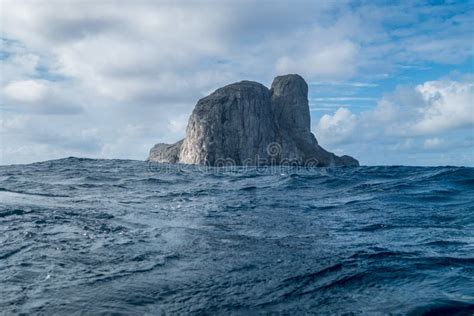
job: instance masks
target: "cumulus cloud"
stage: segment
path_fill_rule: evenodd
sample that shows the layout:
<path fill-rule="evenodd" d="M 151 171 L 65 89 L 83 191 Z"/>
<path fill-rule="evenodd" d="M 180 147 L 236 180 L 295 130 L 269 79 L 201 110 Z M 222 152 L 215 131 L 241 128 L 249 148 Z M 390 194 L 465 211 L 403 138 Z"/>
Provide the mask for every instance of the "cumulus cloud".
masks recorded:
<path fill-rule="evenodd" d="M 46 86 L 42 82 L 35 80 L 24 80 L 22 81 L 15 81 L 8 84 L 4 89 L 5 95 L 10 98 L 14 100 L 28 102 L 32 102 L 37 101 L 44 97 L 46 90 Z"/>
<path fill-rule="evenodd" d="M 464 82 L 460 82 L 448 80 L 442 80 L 440 81 L 430 81 L 416 87 L 416 91 L 420 94 L 424 102 L 422 110 L 422 117 L 417 121 L 413 127 L 414 133 L 427 134 L 438 133 L 445 130 L 467 126 L 474 126 L 474 84 L 472 81 Z"/>
<path fill-rule="evenodd" d="M 33 114 L 77 114 L 83 111 L 82 106 L 75 100 L 71 99 L 72 94 L 68 93 L 67 88 L 63 85 L 43 80 L 35 80 L 29 79 L 10 82 L 4 87 L 2 93 L 0 94 L 4 103 L 4 107 L 8 108 L 13 111 L 22 112 L 26 111 Z"/>
<path fill-rule="evenodd" d="M 472 101 L 474 100 L 474 87 L 471 77 L 466 77 L 458 80 L 450 79 L 442 79 L 434 81 L 429 81 L 413 87 L 398 87 L 394 92 L 385 94 L 374 109 L 355 114 L 346 108 L 338 108 L 334 114 L 324 114 L 314 127 L 319 143 L 332 147 L 348 144 L 354 145 L 372 143 L 380 150 L 384 148 L 388 150 L 405 152 L 410 151 L 415 152 L 431 151 L 443 148 L 464 147 L 467 141 L 461 141 L 466 133 L 455 133 L 464 129 L 472 133 L 474 126 L 474 110 Z M 440 136 L 442 135 L 449 136 L 449 141 Z"/>
<path fill-rule="evenodd" d="M 448 130 L 474 126 L 474 110 L 472 101 L 474 100 L 474 85 L 469 77 L 462 81 L 444 79 L 426 82 L 414 87 L 398 87 L 395 92 L 387 94 L 380 100 L 374 109 L 355 115 L 345 108 L 340 108 L 332 115 L 325 114 L 316 125 L 316 130 L 323 142 L 328 144 L 341 142 L 353 139 L 352 131 L 358 129 L 357 137 L 370 137 L 374 135 L 373 131 L 377 130 L 383 137 L 412 137 L 422 135 L 436 135 Z"/>
<path fill-rule="evenodd" d="M 358 117 L 349 110 L 345 108 L 338 108 L 333 116 L 326 114 L 322 116 L 318 123 L 316 128 L 318 137 L 324 142 L 329 143 L 341 143 L 350 138 L 358 124 Z"/>

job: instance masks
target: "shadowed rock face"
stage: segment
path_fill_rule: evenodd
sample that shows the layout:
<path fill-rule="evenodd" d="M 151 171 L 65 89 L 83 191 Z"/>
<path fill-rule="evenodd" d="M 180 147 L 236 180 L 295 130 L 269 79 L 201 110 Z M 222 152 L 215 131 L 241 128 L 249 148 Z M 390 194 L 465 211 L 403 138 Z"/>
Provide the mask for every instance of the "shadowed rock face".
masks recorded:
<path fill-rule="evenodd" d="M 270 90 L 257 82 L 245 81 L 228 85 L 199 100 L 188 122 L 186 138 L 172 145 L 158 144 L 151 149 L 149 159 L 151 161 L 191 164 L 224 165 L 288 164 L 328 166 L 358 166 L 358 161 L 348 155 L 340 157 L 328 152 L 318 145 L 317 140 L 311 132 L 310 114 L 308 102 L 308 87 L 303 78 L 297 75 L 276 76 Z"/>
<path fill-rule="evenodd" d="M 311 123 L 308 99 L 308 87 L 303 78 L 298 75 L 287 75 L 285 76 L 279 76 L 274 79 L 271 89 L 271 95 L 272 107 L 276 129 L 276 142 L 281 145 L 281 152 L 279 156 L 280 159 L 294 159 L 302 163 L 307 160 L 315 157 L 315 149 L 318 144 L 315 138 L 311 132 Z"/>

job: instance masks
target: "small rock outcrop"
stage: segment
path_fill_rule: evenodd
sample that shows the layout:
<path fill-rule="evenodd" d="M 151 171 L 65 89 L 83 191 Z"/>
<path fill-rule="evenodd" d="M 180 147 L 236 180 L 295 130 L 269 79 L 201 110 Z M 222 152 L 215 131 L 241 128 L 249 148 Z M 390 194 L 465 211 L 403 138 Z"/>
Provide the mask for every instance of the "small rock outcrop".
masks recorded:
<path fill-rule="evenodd" d="M 151 148 L 148 159 L 150 161 L 169 163 L 178 163 L 182 144 L 184 140 L 181 140 L 173 144 L 169 144 L 161 143 L 156 144 Z"/>
<path fill-rule="evenodd" d="M 258 82 L 244 81 L 228 85 L 199 100 L 189 120 L 185 139 L 171 145 L 158 143 L 150 150 L 149 161 L 219 166 L 232 164 L 239 165 L 258 165 L 281 164 L 321 166 L 359 166 L 358 161 L 350 156 L 338 157 L 319 146 L 315 137 L 311 132 L 310 112 L 308 102 L 308 87 L 303 78 L 297 75 L 276 76 L 270 90 Z"/>

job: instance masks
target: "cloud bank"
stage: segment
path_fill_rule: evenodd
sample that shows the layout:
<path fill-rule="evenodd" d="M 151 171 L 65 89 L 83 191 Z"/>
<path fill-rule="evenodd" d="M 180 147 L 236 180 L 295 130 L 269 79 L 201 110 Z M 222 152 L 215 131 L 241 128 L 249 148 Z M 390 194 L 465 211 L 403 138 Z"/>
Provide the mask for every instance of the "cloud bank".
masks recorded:
<path fill-rule="evenodd" d="M 361 148 L 367 149 L 366 144 L 373 143 L 376 150 L 392 152 L 397 151 L 427 152 L 445 149 L 450 149 L 461 139 L 465 140 L 463 148 L 467 145 L 474 145 L 474 85 L 471 75 L 458 80 L 446 79 L 431 81 L 412 87 L 401 86 L 391 93 L 385 95 L 378 101 L 377 106 L 373 109 L 356 114 L 352 113 L 349 109 L 341 107 L 332 115 L 327 114 L 323 115 L 314 127 L 321 143 L 330 147 L 347 144 Z M 463 161 L 463 156 L 453 161 Z M 443 135 L 450 139 L 444 141 Z"/>
<path fill-rule="evenodd" d="M 456 65 L 468 62 L 473 55 L 471 22 L 474 10 L 467 4 L 449 4 L 436 6 L 410 3 L 375 5 L 371 2 L 331 1 L 267 2 L 243 1 L 210 1 L 177 3 L 166 1 L 27 1 L 1 0 L 0 5 L 1 15 L 0 58 L 1 164 L 22 163 L 74 155 L 95 157 L 144 159 L 149 148 L 156 142 L 172 142 L 183 136 L 188 116 L 197 100 L 217 88 L 231 82 L 248 79 L 269 84 L 274 76 L 283 73 L 301 73 L 309 82 L 338 83 L 339 87 L 366 88 L 381 87 L 377 80 L 388 77 L 397 78 L 402 67 L 431 68 L 437 65 Z M 392 121 L 391 128 L 380 123 L 384 135 L 396 133 L 398 119 L 385 116 L 415 114 L 416 121 L 410 120 L 409 133 L 420 135 L 436 135 L 439 130 L 449 131 L 472 123 L 461 104 L 471 96 L 465 82 L 440 82 L 438 76 L 416 87 L 421 91 L 394 92 L 392 97 L 407 98 L 394 101 L 387 96 L 378 102 L 377 108 L 364 114 L 341 110 L 315 121 L 321 141 L 341 146 L 350 139 L 344 135 L 364 126 L 364 133 L 380 134 L 377 123 L 370 129 L 364 118 Z M 404 109 L 405 101 L 428 106 L 421 115 Z M 355 95 L 338 100 L 345 103 L 374 100 L 380 97 Z M 332 129 L 336 134 L 330 139 L 324 134 Z"/>

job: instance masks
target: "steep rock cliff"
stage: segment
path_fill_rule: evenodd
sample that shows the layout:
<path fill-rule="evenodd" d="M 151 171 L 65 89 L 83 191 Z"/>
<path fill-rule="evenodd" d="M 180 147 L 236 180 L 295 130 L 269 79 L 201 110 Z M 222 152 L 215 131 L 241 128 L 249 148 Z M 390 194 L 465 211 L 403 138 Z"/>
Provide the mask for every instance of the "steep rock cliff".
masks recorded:
<path fill-rule="evenodd" d="M 228 85 L 199 100 L 189 120 L 185 139 L 171 145 L 163 144 L 156 144 L 150 152 L 149 161 L 218 166 L 233 164 L 238 165 L 252 165 L 281 164 L 323 166 L 359 166 L 358 161 L 350 156 L 338 157 L 319 146 L 315 137 L 311 132 L 310 112 L 308 102 L 308 87 L 303 78 L 297 75 L 276 76 L 270 90 L 257 82 L 243 81 Z"/>

